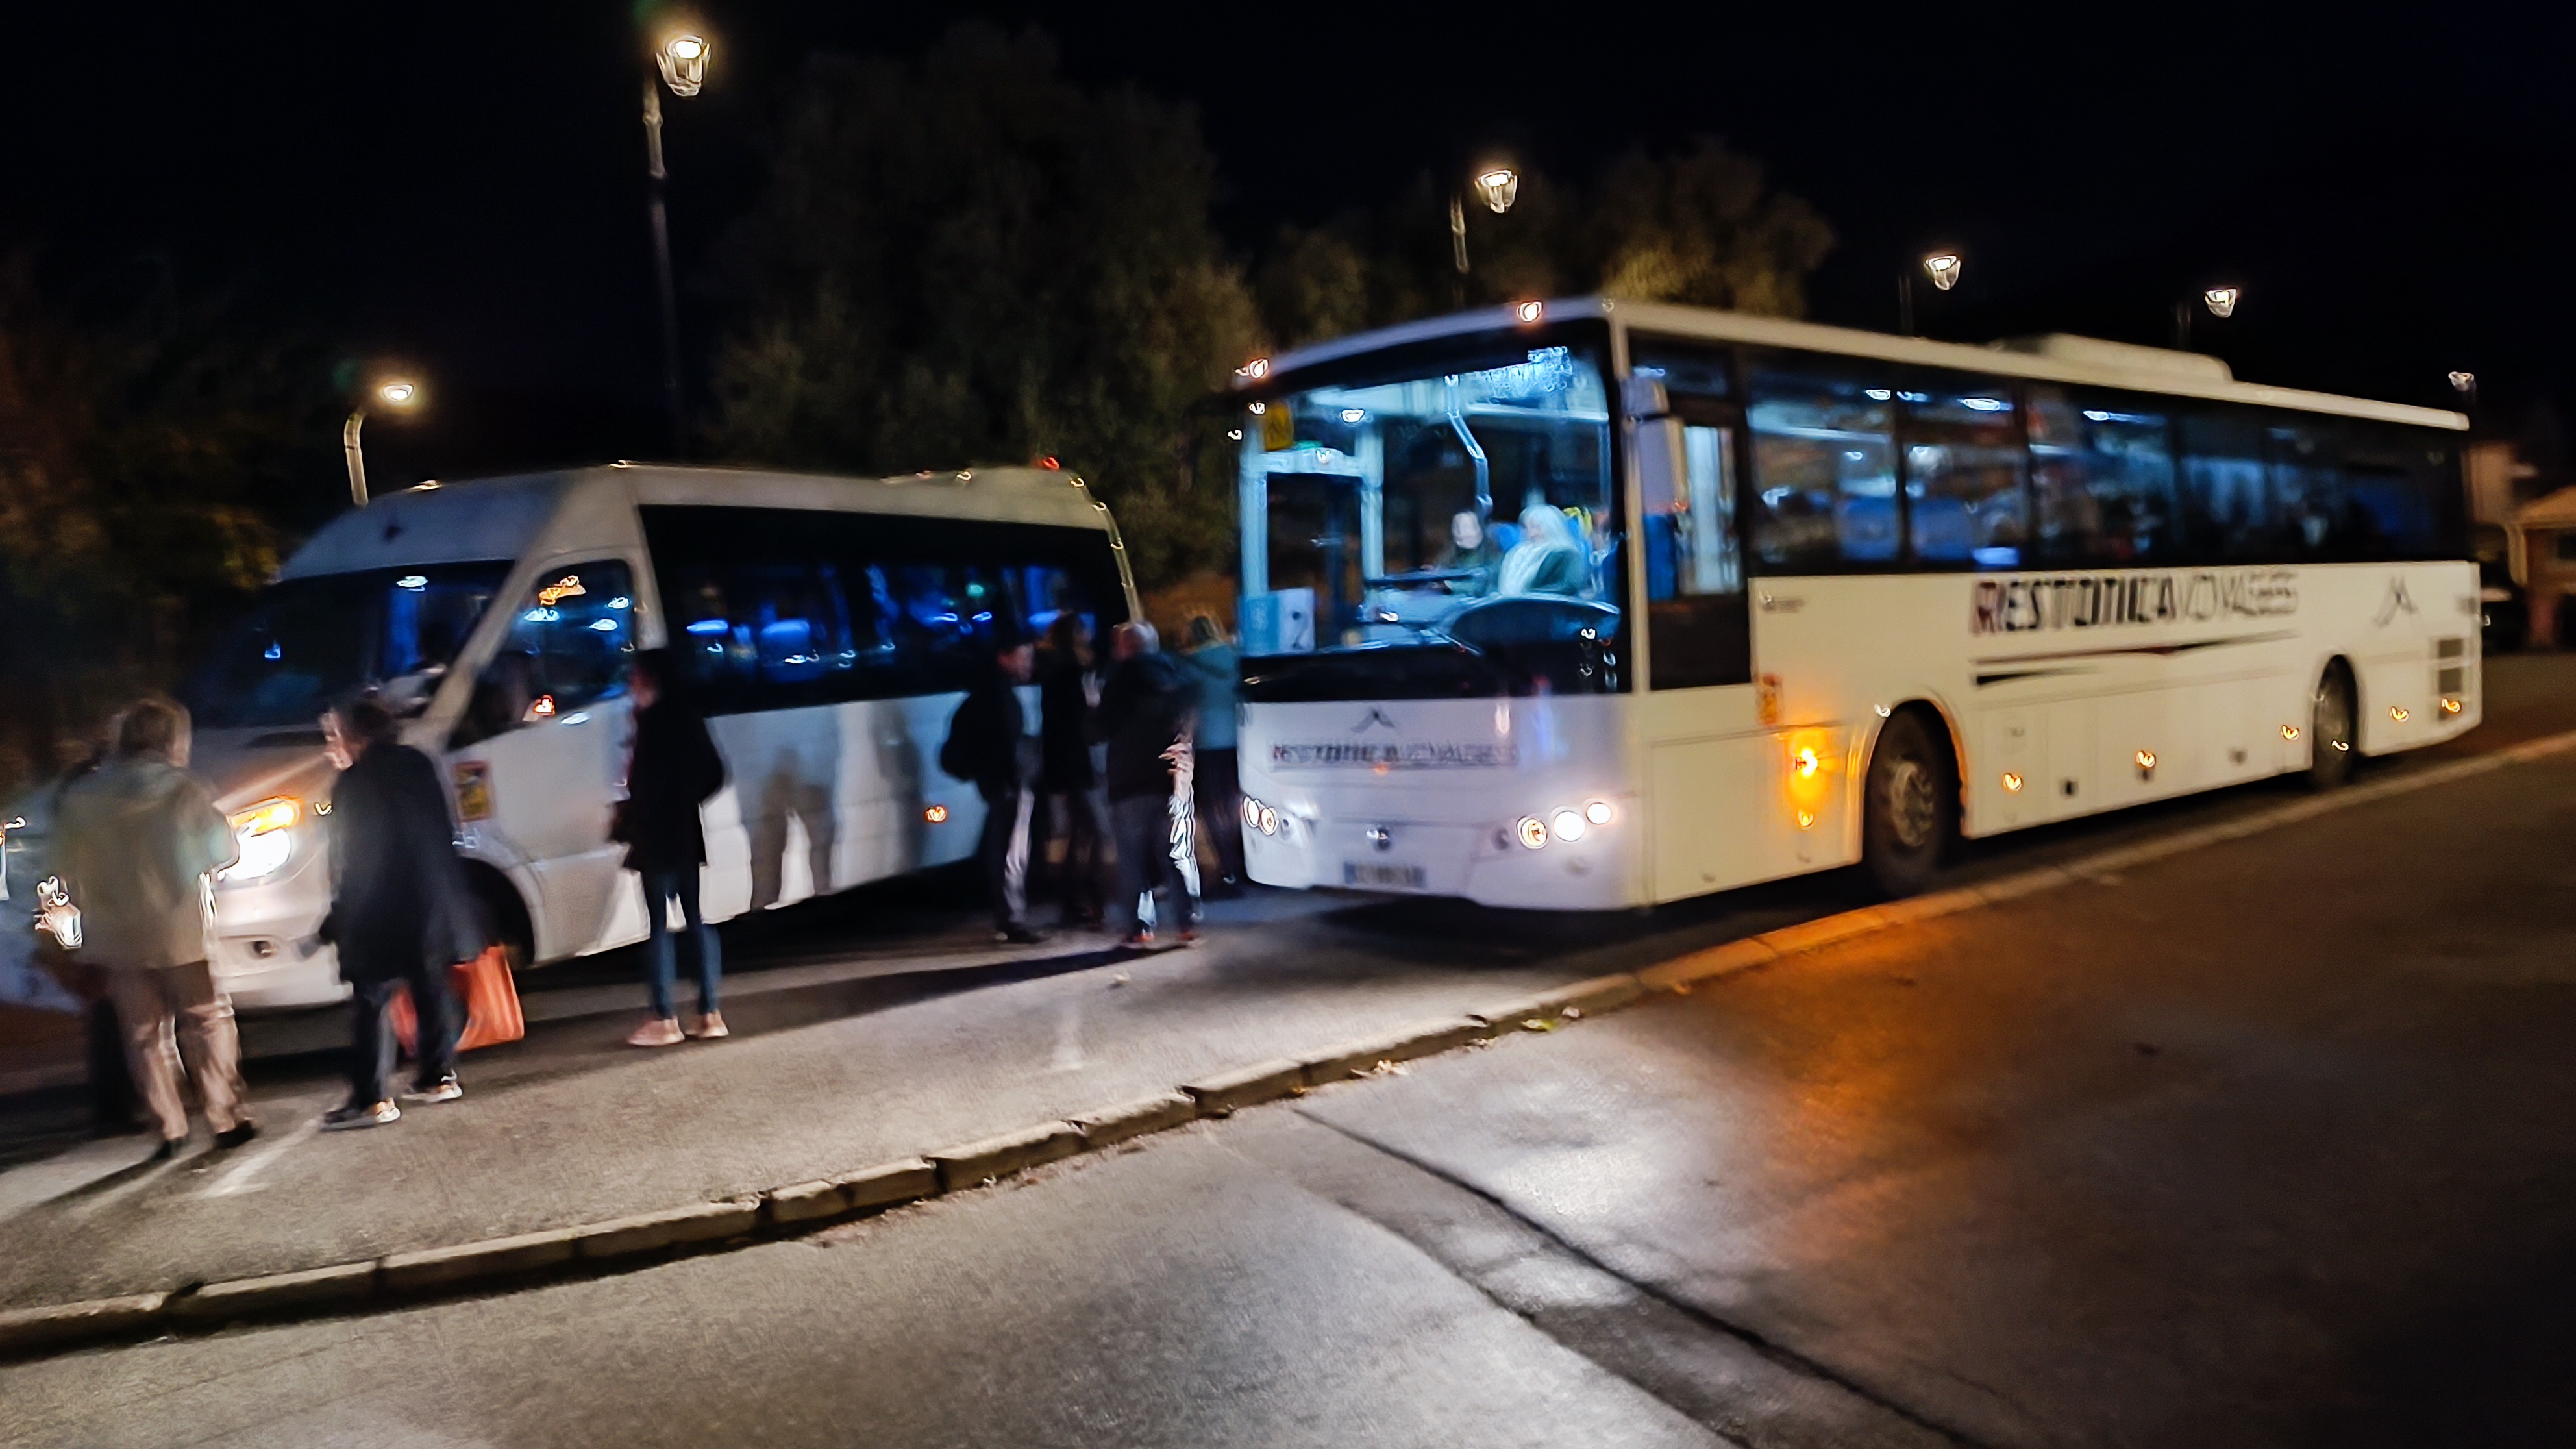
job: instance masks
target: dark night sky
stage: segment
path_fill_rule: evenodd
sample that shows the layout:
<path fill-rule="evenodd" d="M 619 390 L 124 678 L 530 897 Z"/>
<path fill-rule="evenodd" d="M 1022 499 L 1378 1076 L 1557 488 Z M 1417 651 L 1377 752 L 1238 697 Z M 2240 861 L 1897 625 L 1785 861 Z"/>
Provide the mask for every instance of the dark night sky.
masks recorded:
<path fill-rule="evenodd" d="M 1963 250 L 1967 282 L 1924 312 L 1927 331 L 1965 339 L 2058 328 L 2156 343 L 2169 336 L 2171 301 L 2217 279 L 2245 285 L 2245 307 L 2214 341 L 2243 377 L 2441 404 L 2447 368 L 2477 369 L 2492 412 L 2576 395 L 2576 278 L 2563 237 L 2576 136 L 2565 72 L 2576 22 L 2460 5 L 2306 12 L 1846 5 L 1538 6 L 874 6 L 713 0 L 702 11 L 720 46 L 708 94 L 672 105 L 673 208 L 684 288 L 717 233 L 756 193 L 763 121 L 810 50 L 915 52 L 960 17 L 1042 25 L 1075 77 L 1195 102 L 1229 183 L 1221 224 L 1246 254 L 1277 226 L 1387 199 L 1416 174 L 1507 144 L 1544 171 L 1579 175 L 1626 148 L 1721 134 L 1823 210 L 1842 238 L 1813 291 L 1818 320 L 1891 328 L 1893 275 L 1931 243 Z M 358 355 L 411 360 L 437 388 L 434 414 L 369 438 L 381 474 L 413 476 L 658 451 L 654 343 L 637 104 L 639 52 L 624 5 L 71 6 L 17 21 L 0 125 L 9 142 L 0 242 L 39 245 L 55 272 L 159 254 L 197 281 L 240 289 L 254 315 L 291 318 Z M 682 304 L 693 354 L 721 319 L 702 295 Z"/>

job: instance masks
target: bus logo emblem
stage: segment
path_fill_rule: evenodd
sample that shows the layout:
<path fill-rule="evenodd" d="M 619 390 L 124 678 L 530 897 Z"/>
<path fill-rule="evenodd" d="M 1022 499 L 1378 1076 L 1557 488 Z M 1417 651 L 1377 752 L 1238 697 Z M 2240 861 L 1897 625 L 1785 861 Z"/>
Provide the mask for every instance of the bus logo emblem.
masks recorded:
<path fill-rule="evenodd" d="M 1380 707 L 1372 705 L 1359 724 L 1353 727 L 1352 733 L 1360 733 L 1374 726 L 1382 726 L 1390 730 L 1398 729 L 1395 723 Z"/>

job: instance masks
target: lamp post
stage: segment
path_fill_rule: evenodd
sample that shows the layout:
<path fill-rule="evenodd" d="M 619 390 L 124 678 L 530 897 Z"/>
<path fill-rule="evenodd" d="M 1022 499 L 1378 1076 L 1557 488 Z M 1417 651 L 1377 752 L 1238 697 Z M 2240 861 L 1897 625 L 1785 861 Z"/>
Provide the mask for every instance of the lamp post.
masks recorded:
<path fill-rule="evenodd" d="M 1506 213 L 1516 201 L 1521 178 L 1511 166 L 1495 164 L 1480 168 L 1470 180 L 1470 187 L 1484 206 L 1497 215 Z M 1471 271 L 1467 245 L 1465 193 L 1453 191 L 1449 201 L 1449 220 L 1453 243 L 1453 257 L 1456 274 L 1454 286 L 1459 307 L 1464 305 L 1466 279 Z"/>
<path fill-rule="evenodd" d="M 369 499 L 362 451 L 361 432 L 367 413 L 367 402 L 363 401 L 351 412 L 344 425 L 344 451 L 353 506 L 364 508 Z M 372 400 L 399 414 L 407 414 L 421 403 L 422 391 L 418 384 L 406 379 L 388 379 L 375 386 L 368 395 Z"/>
<path fill-rule="evenodd" d="M 1946 292 L 1954 288 L 1960 279 L 1963 262 L 1956 252 L 1940 251 L 1921 257 L 1920 266 L 1938 291 Z M 1898 295 L 1900 314 L 1900 333 L 1909 336 L 1916 335 L 1912 279 L 1913 270 L 1901 270 L 1898 279 Z"/>
<path fill-rule="evenodd" d="M 650 185 L 649 208 L 662 339 L 664 385 L 675 449 L 684 431 L 676 307 L 665 198 L 667 178 L 662 141 L 663 120 L 659 90 L 652 72 L 643 77 L 643 122 L 646 134 Z M 711 55 L 711 42 L 693 31 L 679 30 L 666 35 L 652 53 L 661 81 L 678 99 L 694 96 L 702 89 Z"/>
<path fill-rule="evenodd" d="M 2448 382 L 2461 399 L 2464 408 L 2474 412 L 2477 402 L 2478 380 L 2475 373 L 2463 370 L 2455 370 L 2448 373 Z"/>
<path fill-rule="evenodd" d="M 2216 318 L 2223 320 L 2231 317 L 2242 296 L 2241 288 L 2231 285 L 2206 288 L 2198 300 Z M 2193 311 L 2192 299 L 2184 299 L 2175 303 L 2174 309 L 2176 333 L 2175 347 L 2179 350 L 2189 350 Z"/>

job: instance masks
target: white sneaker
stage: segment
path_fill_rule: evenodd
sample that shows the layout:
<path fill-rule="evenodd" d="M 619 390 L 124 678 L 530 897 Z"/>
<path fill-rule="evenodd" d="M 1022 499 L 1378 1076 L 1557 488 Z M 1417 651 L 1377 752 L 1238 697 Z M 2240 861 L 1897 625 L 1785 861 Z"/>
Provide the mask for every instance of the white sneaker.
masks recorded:
<path fill-rule="evenodd" d="M 729 1036 L 729 1029 L 719 1012 L 701 1015 L 694 1026 L 686 1032 L 689 1037 L 702 1040 L 720 1039 Z"/>
<path fill-rule="evenodd" d="M 649 1019 L 627 1038 L 627 1045 L 639 1047 L 665 1047 L 680 1044 L 685 1038 L 676 1019 L 670 1018 Z"/>

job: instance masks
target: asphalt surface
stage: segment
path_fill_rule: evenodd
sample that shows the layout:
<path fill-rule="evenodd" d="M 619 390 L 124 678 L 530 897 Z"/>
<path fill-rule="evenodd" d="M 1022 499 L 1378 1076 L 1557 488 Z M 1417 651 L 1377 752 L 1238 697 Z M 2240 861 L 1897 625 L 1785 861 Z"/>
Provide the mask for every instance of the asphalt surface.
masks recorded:
<path fill-rule="evenodd" d="M 825 1234 L 616 1276 L 388 1313 L 98 1351 L 0 1369 L 0 1432 L 14 1442 L 148 1444 L 1036 1443 L 2487 1444 L 2576 1442 L 2576 1335 L 2560 1306 L 2576 1281 L 2571 869 L 2576 764 L 2558 760 L 2401 795 L 1990 910 L 1911 925 L 1554 1034 L 1516 1038 Z M 1289 916 L 1192 954 L 1086 965 L 648 1058 L 531 1037 L 525 1078 L 491 1061 L 489 1089 L 388 1132 L 296 1142 L 235 1193 L 207 1195 L 236 1162 L 102 1177 L 65 1155 L 0 1174 L 0 1302 L 203 1270 L 252 1271 L 408 1246 L 403 1234 L 480 1235 L 775 1183 L 1100 1105 L 1293 1043 L 1303 1047 L 1844 904 L 1830 880 L 1546 939 L 1515 923 L 1373 907 Z M 2576 724 L 2576 667 L 2541 655 L 2495 662 L 2476 751 Z M 1965 874 L 2011 869 L 2277 802 L 2275 789 L 2238 792 L 1973 851 Z"/>

